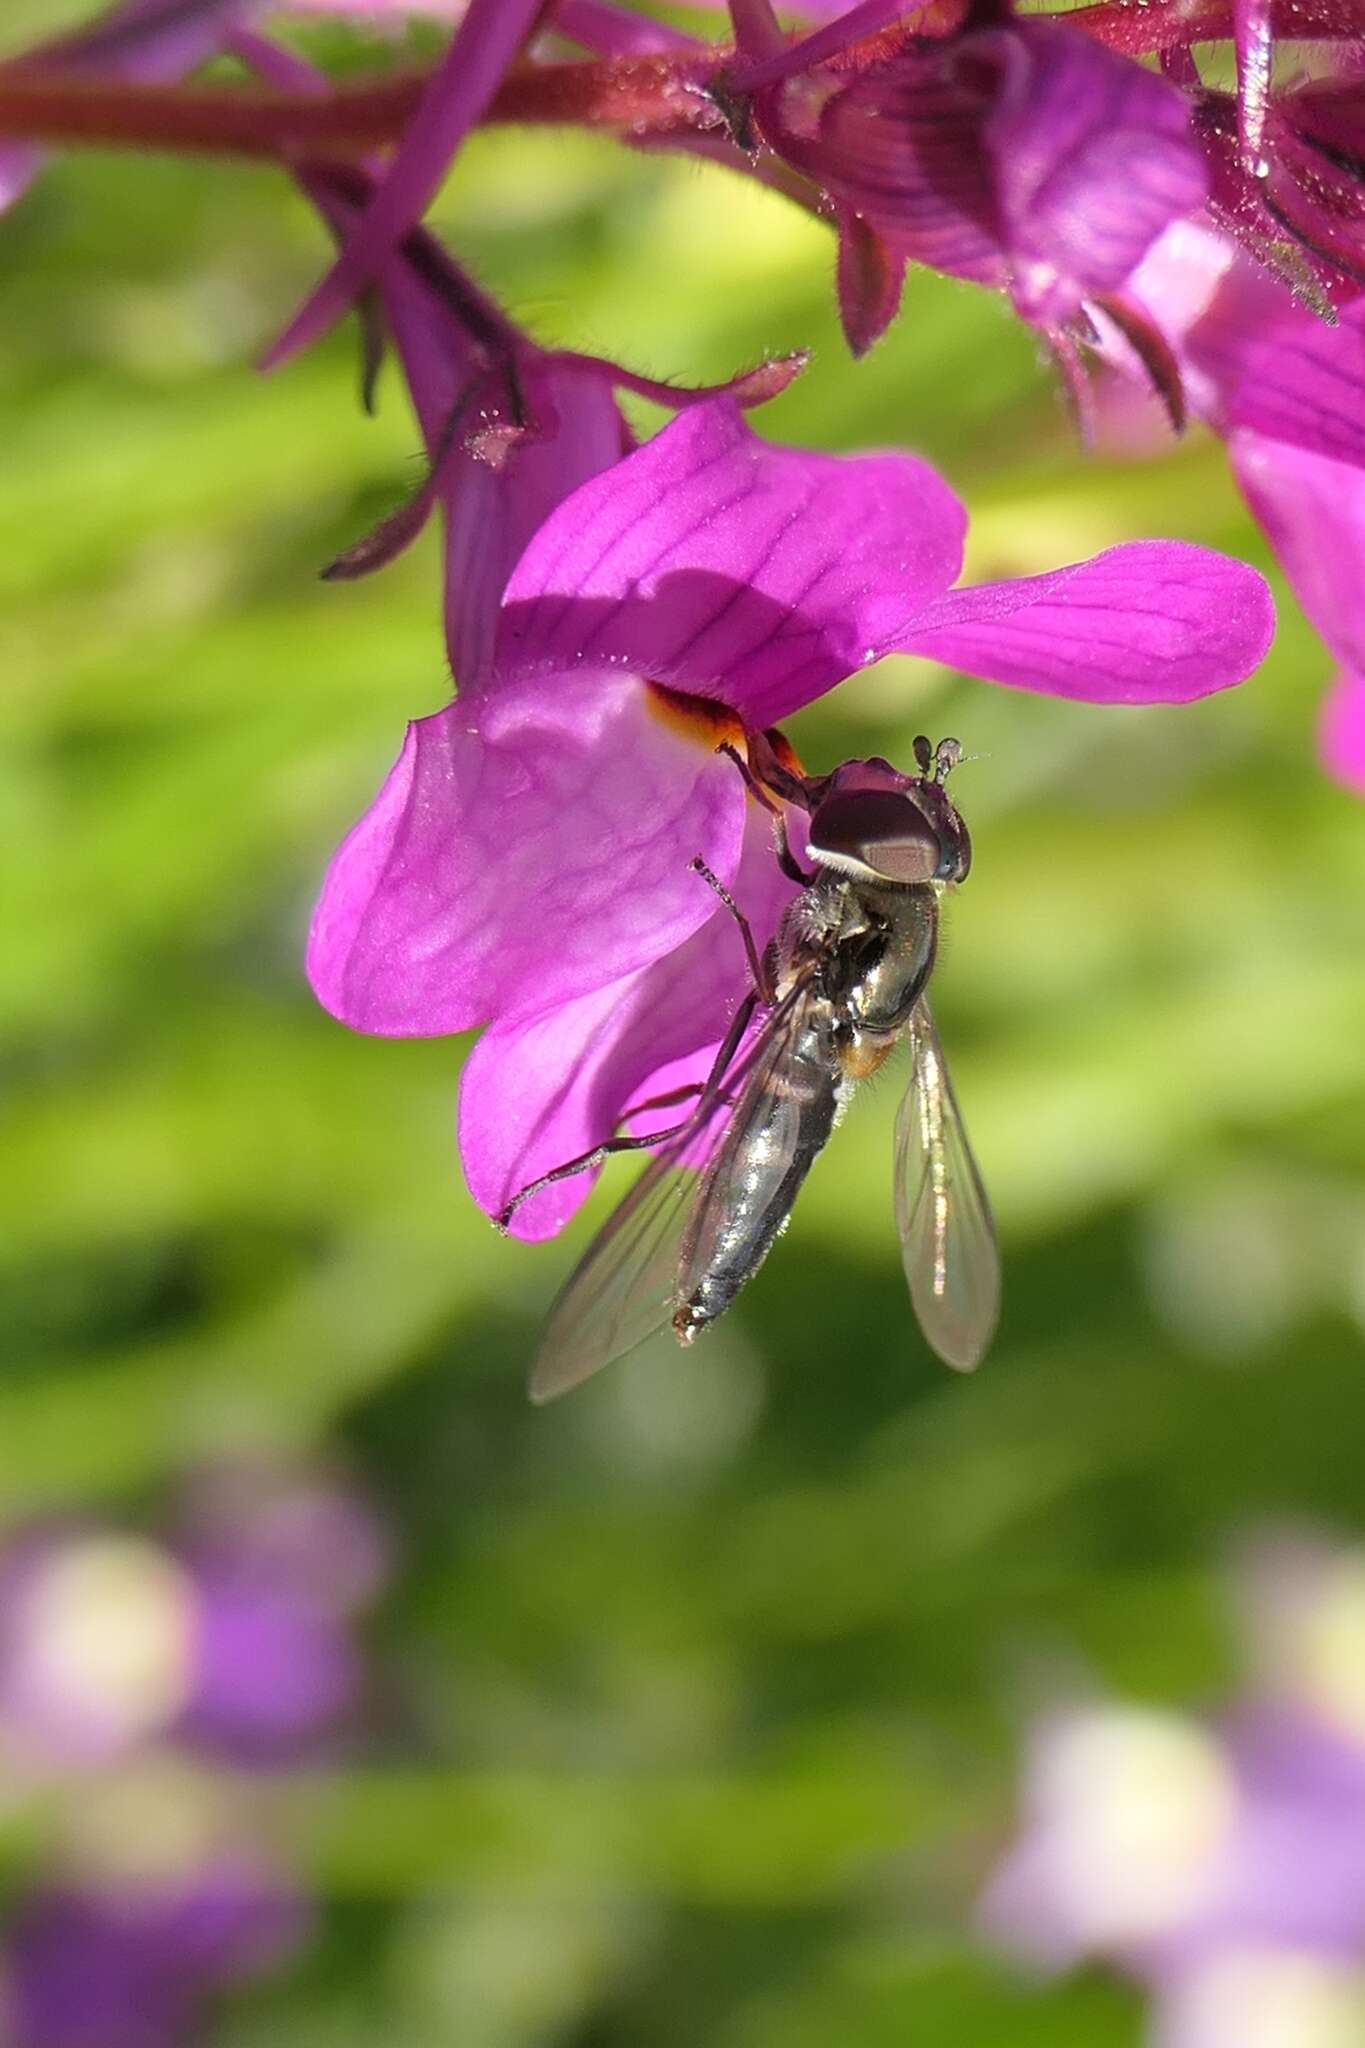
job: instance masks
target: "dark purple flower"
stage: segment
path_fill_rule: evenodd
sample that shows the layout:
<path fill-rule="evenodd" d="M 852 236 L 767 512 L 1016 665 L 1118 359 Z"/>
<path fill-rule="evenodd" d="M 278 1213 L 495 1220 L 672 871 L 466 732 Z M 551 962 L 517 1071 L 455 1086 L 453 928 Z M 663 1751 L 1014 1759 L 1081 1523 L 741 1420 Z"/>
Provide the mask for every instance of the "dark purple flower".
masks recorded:
<path fill-rule="evenodd" d="M 460 1143 L 473 1193 L 494 1214 L 532 1176 L 605 1137 L 628 1108 L 721 1038 L 743 976 L 733 927 L 688 865 L 697 855 L 738 891 L 761 939 L 772 933 L 783 897 L 734 764 L 716 754 L 717 741 L 765 729 L 893 649 L 921 654 L 1015 686 L 1099 702 L 1185 701 L 1242 679 L 1263 655 L 1273 624 L 1267 591 L 1254 571 L 1196 546 L 1140 541 L 1040 576 L 956 590 L 966 514 L 931 468 L 905 453 L 839 458 L 763 444 L 730 400 L 689 409 L 644 448 L 580 488 L 538 530 L 508 582 L 490 673 L 448 709 L 415 723 L 383 791 L 334 858 L 313 923 L 308 970 L 321 1002 L 356 1028 L 390 1035 L 437 1034 L 490 1024 L 465 1076 Z M 586 1195 L 585 1175 L 545 1191 L 517 1213 L 518 1233 L 539 1238 L 558 1229 Z"/>
<path fill-rule="evenodd" d="M 32 1894 L 20 1909 L 6 1940 L 0 2011 L 6 2048 L 183 2048 L 198 2035 L 209 2004 L 220 1993 L 268 1974 L 297 1950 L 309 1929 L 309 1910 L 285 1879 L 260 1861 L 235 1855 L 189 1873 L 177 1881 L 99 1889 L 51 1888 Z"/>
<path fill-rule="evenodd" d="M 546 0 L 471 0 L 392 158 L 336 262 L 265 357 L 272 366 L 318 338 L 380 274 L 409 231 L 418 224 L 465 137 L 484 115 L 503 77 L 539 21 Z"/>
<path fill-rule="evenodd" d="M 871 229 L 895 266 L 910 260 L 1008 291 L 1022 316 L 1049 331 L 1065 327 L 1089 298 L 1118 289 L 1165 227 L 1202 206 L 1209 178 L 1192 131 L 1189 108 L 1176 87 L 1055 19 L 1014 19 L 1003 11 L 944 37 L 906 37 L 902 51 L 851 74 L 819 63 L 793 73 L 791 55 L 739 71 L 738 78 L 784 75 L 753 90 L 753 109 L 763 139 L 834 204 L 841 224 L 840 300 L 851 344 L 862 348 L 895 307 L 895 279 L 877 280 L 883 315 L 869 317 L 867 233 Z M 735 8 L 742 49 L 763 57 L 753 8 Z"/>

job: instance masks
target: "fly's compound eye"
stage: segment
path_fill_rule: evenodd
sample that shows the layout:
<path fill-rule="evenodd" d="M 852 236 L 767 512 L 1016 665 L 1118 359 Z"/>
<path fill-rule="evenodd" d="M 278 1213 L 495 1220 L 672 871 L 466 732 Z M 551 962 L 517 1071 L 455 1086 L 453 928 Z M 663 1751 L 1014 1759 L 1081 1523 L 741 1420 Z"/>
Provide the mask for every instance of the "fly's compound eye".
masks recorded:
<path fill-rule="evenodd" d="M 838 794 L 819 805 L 810 822 L 808 856 L 825 867 L 893 884 L 911 885 L 954 877 L 955 855 L 945 848 L 937 830 L 910 796 L 898 791 L 861 790 Z"/>

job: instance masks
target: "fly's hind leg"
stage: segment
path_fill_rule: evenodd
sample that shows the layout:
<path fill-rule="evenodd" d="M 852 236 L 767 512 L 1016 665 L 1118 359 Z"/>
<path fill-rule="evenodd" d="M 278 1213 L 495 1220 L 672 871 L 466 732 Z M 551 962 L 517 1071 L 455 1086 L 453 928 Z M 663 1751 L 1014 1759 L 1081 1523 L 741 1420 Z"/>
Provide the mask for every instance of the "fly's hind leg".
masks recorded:
<path fill-rule="evenodd" d="M 741 1001 L 705 1082 L 699 1087 L 697 1108 L 676 1125 L 645 1135 L 617 1136 L 540 1176 L 518 1191 L 493 1220 L 497 1228 L 505 1233 L 518 1209 L 537 1192 L 582 1172 L 592 1170 L 617 1153 L 651 1148 L 685 1135 L 711 1107 L 756 1008 L 757 996 L 751 992 Z M 651 1106 L 662 1106 L 672 1098 L 660 1097 L 655 1104 L 638 1104 L 632 1114 Z M 680 1100 L 690 1091 L 677 1090 L 673 1097 Z"/>

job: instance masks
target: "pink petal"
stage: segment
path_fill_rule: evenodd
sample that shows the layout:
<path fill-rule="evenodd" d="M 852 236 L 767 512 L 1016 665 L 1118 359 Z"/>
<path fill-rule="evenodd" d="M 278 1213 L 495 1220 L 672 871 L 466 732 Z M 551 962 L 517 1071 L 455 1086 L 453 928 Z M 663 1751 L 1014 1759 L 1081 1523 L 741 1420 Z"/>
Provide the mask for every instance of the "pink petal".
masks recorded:
<path fill-rule="evenodd" d="M 1350 463 L 1365 467 L 1365 299 L 1343 307 L 1331 324 L 1296 301 L 1284 286 L 1223 237 L 1193 222 L 1182 222 L 1159 239 L 1127 289 L 1162 332 L 1180 360 L 1193 408 L 1224 433 L 1240 427 Z"/>
<path fill-rule="evenodd" d="M 1243 430 L 1230 438 L 1229 451 L 1242 489 L 1272 543 L 1306 614 L 1342 667 L 1322 707 L 1318 732 L 1319 751 L 1326 771 L 1352 791 L 1365 796 L 1365 597 L 1360 568 L 1365 558 L 1365 471 Z"/>
<path fill-rule="evenodd" d="M 497 471 L 464 451 L 456 456 L 443 492 L 446 527 L 444 591 L 447 647 L 455 678 L 467 692 L 483 685 L 491 668 L 502 596 L 514 565 L 549 515 L 584 481 L 614 466 L 629 443 L 628 431 L 607 376 L 558 361 L 526 374 L 536 407 L 552 408 L 559 424 L 542 436 L 532 436 L 512 449 L 504 466 Z M 424 372 L 415 354 L 403 348 L 408 378 L 415 392 Z"/>
<path fill-rule="evenodd" d="M 1365 676 L 1357 672 L 1345 672 L 1336 679 L 1322 706 L 1318 735 L 1320 756 L 1327 772 L 1354 794 L 1365 797 Z"/>
<path fill-rule="evenodd" d="M 612 0 L 558 0 L 553 10 L 554 25 L 560 32 L 596 54 L 606 56 L 632 56 L 699 48 L 698 39 L 642 16 Z"/>
<path fill-rule="evenodd" d="M 1229 451 L 1241 488 L 1274 547 L 1306 613 L 1335 656 L 1352 669 L 1365 670 L 1365 587 L 1362 583 L 1362 565 L 1365 561 L 1365 471 L 1245 430 L 1230 436 Z"/>
<path fill-rule="evenodd" d="M 851 355 L 862 357 L 881 336 L 899 311 L 907 261 L 901 252 L 893 250 L 882 235 L 858 215 L 845 209 L 840 215 L 837 269 L 837 293 L 841 322 Z"/>
<path fill-rule="evenodd" d="M 1124 281 L 1168 224 L 1200 208 L 1208 192 L 1208 173 L 1191 129 L 1186 99 L 1171 84 L 1060 22 L 1026 21 L 976 40 L 1006 56 L 998 99 L 983 132 L 992 157 L 1016 295 L 1023 310 L 1042 320 L 1060 319 L 1074 311 L 1077 298 L 1111 290 Z"/>
<path fill-rule="evenodd" d="M 1268 587 L 1256 570 L 1213 551 L 1179 542 L 1145 541 L 1118 546 L 1084 562 L 1042 575 L 956 590 L 930 608 L 902 643 L 904 649 L 1013 686 L 1081 700 L 1112 703 L 1185 702 L 1242 680 L 1261 660 L 1273 635 L 1274 611 Z"/>
<path fill-rule="evenodd" d="M 593 1148 L 616 1132 L 628 1107 L 661 1092 L 656 1076 L 671 1090 L 681 1080 L 703 1080 L 738 1003 L 751 985 L 742 944 L 730 914 L 718 909 L 682 946 L 653 964 L 578 999 L 531 1016 L 498 1021 L 481 1036 L 465 1067 L 460 1100 L 459 1145 L 471 1193 L 488 1214 L 497 1214 L 512 1196 L 539 1175 Z M 735 890 L 761 946 L 771 937 L 794 888 L 777 867 L 768 815 L 749 805 L 741 867 Z M 598 1175 L 594 1171 L 577 1175 L 531 1198 L 513 1218 L 513 1233 L 527 1240 L 554 1236 L 584 1202 Z M 684 1119 L 690 1106 L 686 1102 L 653 1117 L 657 1127 Z M 705 907 L 716 902 L 700 878 L 690 878 Z"/>
<path fill-rule="evenodd" d="M 964 78 L 953 58 L 940 48 L 907 55 L 867 72 L 830 99 L 823 112 L 817 139 L 803 145 L 795 135 L 783 135 L 782 151 L 849 210 L 858 213 L 916 262 L 982 283 L 1003 283 L 1006 275 L 991 162 L 983 144 L 982 123 L 989 106 L 990 83 L 976 75 Z"/>
<path fill-rule="evenodd" d="M 358 1029 L 389 1035 L 431 1035 L 457 1031 L 497 1015 L 545 1007 L 594 990 L 670 952 L 707 920 L 712 904 L 686 863 L 700 853 L 723 878 L 733 874 L 739 857 L 745 797 L 733 766 L 657 707 L 652 694 L 618 671 L 588 669 L 500 687 L 473 715 L 462 702 L 415 723 L 379 798 L 341 846 L 330 867 L 309 935 L 308 972 L 323 1007 Z"/>
<path fill-rule="evenodd" d="M 1063 24 L 1032 20 L 964 36 L 938 48 L 920 49 L 870 70 L 828 102 L 814 143 L 783 135 L 783 151 L 915 259 L 956 275 L 1009 286 L 1022 312 L 1043 324 L 1059 324 L 1074 314 L 1082 298 L 1120 285 L 1168 223 L 1201 206 L 1209 181 L 1182 95 L 1169 83 Z"/>
<path fill-rule="evenodd" d="M 574 493 L 537 534 L 510 579 L 496 666 L 509 672 L 612 661 L 692 694 L 722 699 L 756 728 L 771 724 L 897 644 L 920 608 L 950 584 L 960 559 L 965 514 L 930 466 L 909 455 L 835 457 L 767 445 L 750 432 L 732 401 L 719 400 L 687 410 L 637 453 Z"/>
<path fill-rule="evenodd" d="M 472 0 L 404 135 L 382 184 L 341 256 L 263 359 L 263 367 L 274 367 L 324 333 L 377 274 L 407 231 L 421 218 L 469 130 L 478 123 L 534 25 L 544 0 Z"/>

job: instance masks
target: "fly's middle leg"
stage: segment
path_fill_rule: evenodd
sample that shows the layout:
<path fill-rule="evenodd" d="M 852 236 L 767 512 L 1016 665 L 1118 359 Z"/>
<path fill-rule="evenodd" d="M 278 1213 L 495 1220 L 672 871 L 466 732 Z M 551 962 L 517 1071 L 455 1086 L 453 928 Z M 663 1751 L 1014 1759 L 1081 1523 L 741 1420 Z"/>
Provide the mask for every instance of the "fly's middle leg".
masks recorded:
<path fill-rule="evenodd" d="M 773 1008 L 776 998 L 771 976 L 756 943 L 749 922 L 733 896 L 700 856 L 696 856 L 688 866 L 710 887 L 733 918 L 741 935 L 755 991 L 766 1007 Z"/>

